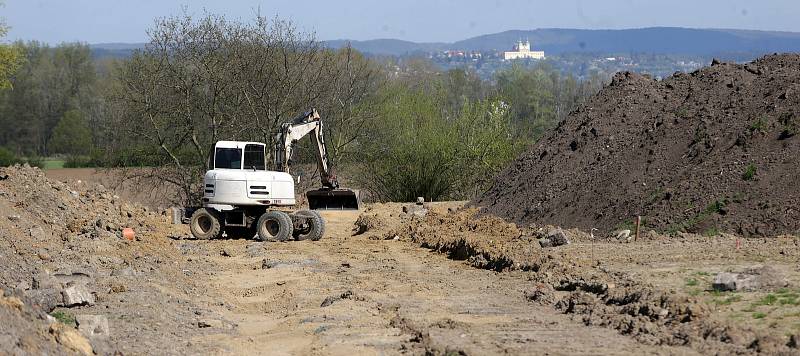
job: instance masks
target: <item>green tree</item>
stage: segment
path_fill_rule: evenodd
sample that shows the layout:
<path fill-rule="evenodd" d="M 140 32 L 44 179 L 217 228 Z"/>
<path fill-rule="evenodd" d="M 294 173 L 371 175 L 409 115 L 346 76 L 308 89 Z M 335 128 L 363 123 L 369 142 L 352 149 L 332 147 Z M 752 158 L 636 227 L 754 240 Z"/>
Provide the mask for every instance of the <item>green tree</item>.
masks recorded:
<path fill-rule="evenodd" d="M 394 83 L 383 90 L 377 104 L 370 104 L 378 114 L 378 118 L 369 129 L 369 139 L 361 144 L 361 183 L 373 196 L 376 201 L 412 201 L 418 196 L 430 201 L 469 198 L 486 187 L 489 179 L 502 167 L 515 157 L 521 146 L 514 140 L 507 105 L 497 100 L 466 100 L 460 105 L 461 109 L 453 114 L 447 110 L 450 98 L 443 83 L 434 80 L 430 85 L 440 89 L 429 92 L 420 88 L 411 88 L 401 83 Z"/>
<path fill-rule="evenodd" d="M 86 155 L 90 153 L 92 149 L 92 140 L 91 131 L 87 122 L 83 114 L 77 110 L 68 110 L 64 115 L 54 129 L 52 136 L 48 144 L 49 153 L 75 155 Z"/>
<path fill-rule="evenodd" d="M 11 87 L 11 81 L 8 79 L 14 74 L 21 64 L 21 55 L 19 49 L 12 45 L 0 44 L 0 89 L 7 89 Z M 4 19 L 0 19 L 0 39 L 5 37 L 9 29 Z M 4 2 L 0 0 L 0 6 L 4 6 Z"/>

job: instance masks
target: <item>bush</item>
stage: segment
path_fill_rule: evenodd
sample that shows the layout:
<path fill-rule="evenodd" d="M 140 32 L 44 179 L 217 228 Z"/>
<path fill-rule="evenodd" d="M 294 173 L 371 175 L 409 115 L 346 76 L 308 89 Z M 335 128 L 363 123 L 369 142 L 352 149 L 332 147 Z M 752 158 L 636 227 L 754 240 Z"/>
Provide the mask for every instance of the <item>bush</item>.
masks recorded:
<path fill-rule="evenodd" d="M 458 112 L 447 113 L 442 95 L 437 92 L 431 93 L 399 86 L 386 89 L 379 104 L 375 105 L 379 117 L 371 131 L 370 140 L 362 144 L 361 163 L 363 167 L 360 183 L 379 201 L 413 201 L 418 197 L 423 197 L 428 201 L 467 198 L 481 191 L 498 170 L 516 156 L 519 147 L 511 137 L 511 127 L 507 107 L 498 101 L 486 100 L 464 103 Z"/>
<path fill-rule="evenodd" d="M 93 159 L 92 157 L 88 156 L 80 156 L 74 155 L 68 157 L 64 164 L 64 168 L 81 168 L 98 167 L 98 162 Z"/>
<path fill-rule="evenodd" d="M 17 156 L 10 150 L 4 147 L 0 147 L 0 167 L 6 167 L 18 164 L 28 163 L 31 166 L 40 167 L 41 169 L 43 163 L 41 158 L 36 156 L 32 156 L 27 158 L 22 158 Z"/>
<path fill-rule="evenodd" d="M 0 147 L 0 167 L 5 167 L 20 163 L 19 159 L 16 156 L 13 152 L 3 147 Z"/>
<path fill-rule="evenodd" d="M 743 180 L 748 181 L 753 181 L 757 172 L 757 167 L 753 164 L 749 164 L 746 169 L 744 173 L 742 175 Z"/>

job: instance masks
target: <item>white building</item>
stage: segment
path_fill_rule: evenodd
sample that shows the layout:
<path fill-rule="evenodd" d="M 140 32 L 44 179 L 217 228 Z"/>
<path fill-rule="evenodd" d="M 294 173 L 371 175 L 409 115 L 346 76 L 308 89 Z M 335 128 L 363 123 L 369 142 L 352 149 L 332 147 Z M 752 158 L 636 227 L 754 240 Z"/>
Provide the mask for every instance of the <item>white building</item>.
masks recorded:
<path fill-rule="evenodd" d="M 519 41 L 514 47 L 512 51 L 508 51 L 504 52 L 504 60 L 523 59 L 544 59 L 545 57 L 544 51 L 531 51 L 530 46 L 530 42 L 526 40 L 527 41 Z"/>

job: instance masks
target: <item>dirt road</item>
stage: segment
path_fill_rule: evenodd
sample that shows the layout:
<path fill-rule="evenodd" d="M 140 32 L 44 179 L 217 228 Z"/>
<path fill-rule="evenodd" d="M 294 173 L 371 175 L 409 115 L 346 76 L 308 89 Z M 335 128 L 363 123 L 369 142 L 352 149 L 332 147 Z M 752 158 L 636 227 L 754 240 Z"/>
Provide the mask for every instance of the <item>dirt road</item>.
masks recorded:
<path fill-rule="evenodd" d="M 689 349 L 659 348 L 642 345 L 609 329 L 587 327 L 550 308 L 527 302 L 523 293 L 530 283 L 525 273 L 500 273 L 477 269 L 413 245 L 407 241 L 373 240 L 361 236 L 351 237 L 351 230 L 358 212 L 331 212 L 324 214 L 328 222 L 328 236 L 317 242 L 260 243 L 245 240 L 189 241 L 197 255 L 212 255 L 213 264 L 205 271 L 198 271 L 198 279 L 207 279 L 208 307 L 218 313 L 224 325 L 235 324 L 233 330 L 222 326 L 217 334 L 199 337 L 195 341 L 216 352 L 226 354 L 251 354 L 267 351 L 271 354 L 421 354 L 429 351 L 440 354 L 458 353 L 473 354 L 642 354 L 691 353 Z"/>
<path fill-rule="evenodd" d="M 461 203 L 430 203 L 425 217 L 413 215 L 412 206 L 394 203 L 368 205 L 363 212 L 325 212 L 329 232 L 321 241 L 275 243 L 242 238 L 201 241 L 190 238 L 186 226 L 170 224 L 169 213 L 130 203 L 104 188 L 83 182 L 70 186 L 49 180 L 37 168 L 0 169 L 0 212 L 0 321 L 13 327 L 0 329 L 0 354 L 61 354 L 85 349 L 67 341 L 81 341 L 90 354 L 304 354 L 695 354 L 796 354 L 800 339 L 800 272 L 796 262 L 800 252 L 800 240 L 790 236 L 767 239 L 741 239 L 735 236 L 662 235 L 649 231 L 639 240 L 596 239 L 578 230 L 562 230 L 573 243 L 557 247 L 540 247 L 539 235 L 550 231 L 548 227 L 516 226 L 493 217 L 477 217 Z M 718 272 L 739 272 L 762 266 L 770 266 L 785 283 L 755 290 L 717 291 L 710 285 Z M 79 321 L 91 317 L 107 322 L 108 328 L 99 334 Z M 70 288 L 81 293 L 81 302 L 68 302 L 61 296 Z M 119 237 L 121 227 L 134 227 L 137 237 L 131 241 Z M 354 221 L 369 227 L 365 233 L 353 236 Z"/>

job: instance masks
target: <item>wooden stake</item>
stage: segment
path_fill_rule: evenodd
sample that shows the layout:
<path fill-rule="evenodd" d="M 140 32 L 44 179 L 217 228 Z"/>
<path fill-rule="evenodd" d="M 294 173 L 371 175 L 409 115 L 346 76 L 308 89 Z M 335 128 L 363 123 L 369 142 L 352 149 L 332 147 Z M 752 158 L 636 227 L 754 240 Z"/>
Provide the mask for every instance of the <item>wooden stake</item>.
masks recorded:
<path fill-rule="evenodd" d="M 635 242 L 636 241 L 638 241 L 640 233 L 640 230 L 641 216 L 637 216 L 636 221 Z"/>

